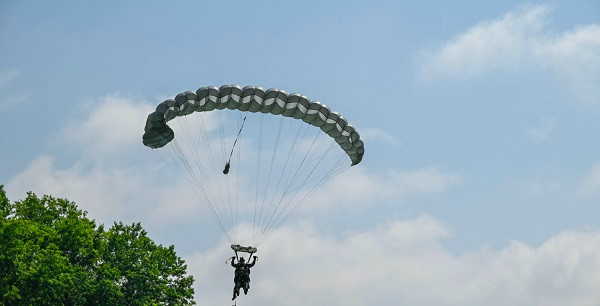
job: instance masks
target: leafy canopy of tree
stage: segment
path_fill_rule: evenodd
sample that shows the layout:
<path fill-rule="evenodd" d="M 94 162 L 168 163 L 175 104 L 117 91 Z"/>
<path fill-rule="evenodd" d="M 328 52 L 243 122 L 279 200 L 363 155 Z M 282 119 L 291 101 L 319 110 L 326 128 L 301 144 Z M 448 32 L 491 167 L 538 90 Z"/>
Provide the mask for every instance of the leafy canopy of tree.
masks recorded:
<path fill-rule="evenodd" d="M 153 242 L 139 223 L 128 225 L 116 223 L 108 230 L 86 217 L 87 213 L 78 209 L 74 202 L 49 196 L 38 197 L 31 193 L 23 200 L 10 203 L 3 188 L 0 184 L 0 305 L 164 305 L 193 305 L 193 277 L 186 275 L 186 266 L 183 260 L 177 256 L 173 246 L 164 247 Z"/>

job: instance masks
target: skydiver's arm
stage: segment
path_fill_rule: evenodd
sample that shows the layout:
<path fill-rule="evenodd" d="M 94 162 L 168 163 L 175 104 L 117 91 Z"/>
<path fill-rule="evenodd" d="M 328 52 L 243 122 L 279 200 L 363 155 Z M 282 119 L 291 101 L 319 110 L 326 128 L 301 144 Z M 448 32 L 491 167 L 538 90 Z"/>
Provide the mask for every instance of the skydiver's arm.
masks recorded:
<path fill-rule="evenodd" d="M 258 257 L 254 256 L 253 261 L 252 263 L 248 264 L 248 267 L 253 267 L 255 265 L 257 258 Z"/>
<path fill-rule="evenodd" d="M 237 268 L 238 265 L 234 263 L 235 259 L 235 257 L 232 257 L 231 260 L 231 266 L 235 268 Z"/>

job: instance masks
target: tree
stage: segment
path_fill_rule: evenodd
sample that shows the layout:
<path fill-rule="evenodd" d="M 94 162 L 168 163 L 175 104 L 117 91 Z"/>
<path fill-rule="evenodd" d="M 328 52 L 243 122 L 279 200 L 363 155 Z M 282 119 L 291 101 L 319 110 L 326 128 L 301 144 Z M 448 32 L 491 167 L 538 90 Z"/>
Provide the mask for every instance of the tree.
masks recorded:
<path fill-rule="evenodd" d="M 74 202 L 46 195 L 41 198 L 30 192 L 25 199 L 11 203 L 8 199 L 2 185 L 0 185 L 0 304 L 39 305 L 193 305 L 193 276 L 187 276 L 185 262 L 177 256 L 173 246 L 164 247 L 153 242 L 139 223 L 128 225 L 117 222 L 106 232 L 103 225 L 97 226 L 94 220 L 87 219 L 87 212 L 79 210 Z"/>

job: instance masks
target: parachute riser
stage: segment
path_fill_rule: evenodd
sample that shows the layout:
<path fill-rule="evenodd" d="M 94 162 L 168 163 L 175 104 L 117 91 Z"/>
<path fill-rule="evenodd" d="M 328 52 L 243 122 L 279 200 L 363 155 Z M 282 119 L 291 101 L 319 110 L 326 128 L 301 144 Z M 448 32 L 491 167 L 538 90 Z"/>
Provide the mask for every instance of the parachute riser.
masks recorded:
<path fill-rule="evenodd" d="M 242 123 L 232 147 L 229 158 L 225 165 L 223 172 L 223 174 L 227 174 L 229 173 L 231 158 L 233 154 L 234 149 L 240 136 L 246 120 L 247 116 L 245 116 Z"/>

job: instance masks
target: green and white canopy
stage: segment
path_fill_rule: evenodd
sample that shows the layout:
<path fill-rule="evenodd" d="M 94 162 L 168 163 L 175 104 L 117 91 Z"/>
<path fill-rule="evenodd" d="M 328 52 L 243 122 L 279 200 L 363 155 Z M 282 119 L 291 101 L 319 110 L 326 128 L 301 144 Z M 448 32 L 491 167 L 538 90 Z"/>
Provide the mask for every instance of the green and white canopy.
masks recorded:
<path fill-rule="evenodd" d="M 213 86 L 200 88 L 196 92 L 188 91 L 179 94 L 173 99 L 169 99 L 159 104 L 154 112 L 148 116 L 143 137 L 143 144 L 151 148 L 159 148 L 164 146 L 174 138 L 173 130 L 168 126 L 167 122 L 180 116 L 188 115 L 194 112 L 202 112 L 227 109 L 248 112 L 257 112 L 268 113 L 298 119 L 319 128 L 335 140 L 351 159 L 353 166 L 361 162 L 364 152 L 364 145 L 355 129 L 349 124 L 345 118 L 336 112 L 332 112 L 329 107 L 318 101 L 311 101 L 305 96 L 298 94 L 287 94 L 284 90 L 270 89 L 266 91 L 259 87 L 249 86 L 242 88 L 237 85 L 225 85 L 218 88 Z"/>

